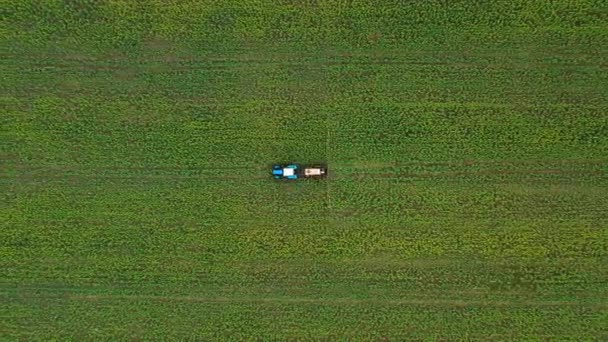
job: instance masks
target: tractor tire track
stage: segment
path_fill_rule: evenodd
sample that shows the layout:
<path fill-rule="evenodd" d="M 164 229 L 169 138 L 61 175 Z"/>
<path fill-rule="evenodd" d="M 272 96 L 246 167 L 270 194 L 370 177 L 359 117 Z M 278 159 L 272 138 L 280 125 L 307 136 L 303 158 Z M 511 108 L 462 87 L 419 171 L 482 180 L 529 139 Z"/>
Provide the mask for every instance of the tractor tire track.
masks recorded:
<path fill-rule="evenodd" d="M 215 297 L 207 296 L 181 296 L 159 295 L 123 295 L 101 294 L 95 295 L 58 293 L 57 295 L 49 294 L 40 294 L 34 295 L 20 294 L 19 300 L 55 299 L 61 301 L 105 302 L 114 301 L 122 305 L 126 302 L 146 301 L 164 303 L 185 303 L 220 304 L 241 303 L 264 304 L 290 304 L 341 305 L 382 305 L 405 306 L 431 306 L 464 307 L 497 307 L 502 308 L 525 307 L 576 307 L 594 309 L 608 309 L 608 302 L 591 302 L 546 300 L 486 300 L 458 299 L 416 298 L 382 299 L 378 298 L 368 299 L 361 299 L 344 297 L 340 298 L 282 297 L 235 297 L 219 296 Z"/>
<path fill-rule="evenodd" d="M 546 66 L 555 67 L 555 63 L 541 62 L 537 61 L 532 64 L 525 60 L 518 59 L 518 55 L 509 56 L 481 53 L 473 55 L 468 58 L 463 58 L 460 52 L 454 51 L 453 55 L 448 54 L 438 58 L 435 51 L 422 51 L 415 53 L 409 52 L 407 56 L 399 54 L 387 54 L 383 55 L 369 54 L 360 54 L 356 55 L 346 54 L 303 54 L 283 53 L 279 51 L 268 52 L 268 58 L 250 57 L 245 54 L 240 57 L 211 56 L 195 57 L 170 56 L 151 58 L 141 58 L 135 59 L 136 65 L 144 63 L 160 63 L 167 65 L 193 64 L 202 63 L 217 65 L 226 64 L 233 65 L 237 64 L 280 65 L 290 66 L 288 65 L 312 64 L 320 67 L 350 65 L 355 66 L 378 65 L 446 66 L 453 66 L 461 68 L 506 69 L 536 68 Z M 29 54 L 30 58 L 24 59 L 23 55 L 3 53 L 0 57 L 5 60 L 13 60 L 34 64 L 40 61 L 57 60 L 64 63 L 53 63 L 58 68 L 69 68 L 74 67 L 69 62 L 79 63 L 87 68 L 95 69 L 97 67 L 89 65 L 95 63 L 122 63 L 135 61 L 125 56 L 95 56 L 73 57 L 68 55 L 54 54 Z M 566 51 L 560 51 L 557 55 L 573 59 L 561 61 L 557 64 L 563 67 L 573 67 L 596 66 L 596 63 L 584 63 L 577 59 L 577 54 Z M 119 70 L 128 69 L 128 66 L 111 66 L 112 70 Z M 499 63 L 495 62 L 496 56 L 507 62 Z M 189 68 L 177 66 L 169 69 L 176 70 Z M 473 62 L 471 57 L 478 59 Z M 37 65 L 50 65 L 38 63 Z"/>
<path fill-rule="evenodd" d="M 360 179 L 370 178 L 383 179 L 402 179 L 406 178 L 415 179 L 442 178 L 455 178 L 460 177 L 483 176 L 514 175 L 586 175 L 607 175 L 606 171 L 592 170 L 570 170 L 548 169 L 534 169 L 532 170 L 495 170 L 473 171 L 434 172 L 408 173 L 358 173 L 350 174 L 351 178 Z"/>
<path fill-rule="evenodd" d="M 600 161 L 589 161 L 563 160 L 547 162 L 531 160 L 527 161 L 487 161 L 437 162 L 380 163 L 359 166 L 341 167 L 337 165 L 330 165 L 333 179 L 417 179 L 448 178 L 511 175 L 557 175 L 566 176 L 585 175 L 600 176 L 607 175 L 608 171 L 600 168 L 608 163 Z M 182 180 L 260 180 L 270 178 L 265 172 L 268 166 L 202 167 L 156 166 L 148 167 L 144 166 L 82 167 L 65 165 L 57 166 L 29 165 L 17 163 L 11 165 L 0 174 L 0 178 L 5 180 L 18 179 L 22 181 L 52 181 L 63 180 L 72 181 L 102 179 L 161 180 L 165 179 Z M 490 168 L 486 169 L 470 169 L 476 167 L 503 166 L 536 166 L 543 168 L 517 169 Z M 587 169 L 579 169 L 557 168 L 561 166 L 591 166 Z M 423 167 L 420 171 L 398 170 L 407 167 Z M 424 168 L 436 168 L 447 167 L 449 170 L 424 170 Z M 377 170 L 380 172 L 364 172 L 359 170 Z M 328 187 L 327 200 L 331 200 Z M 8 169 L 16 174 L 9 174 Z M 223 174 L 231 171 L 234 174 Z"/>
<path fill-rule="evenodd" d="M 525 166 L 529 165 L 550 166 L 576 166 L 580 165 L 599 166 L 604 166 L 608 169 L 608 160 L 584 160 L 564 159 L 562 160 L 473 160 L 451 161 L 438 161 L 434 162 L 420 161 L 405 162 L 373 163 L 366 164 L 362 163 L 337 163 L 331 165 L 332 169 L 339 170 L 352 170 L 387 169 L 403 167 L 462 167 L 485 166 Z M 18 162 L 9 164 L 11 169 L 23 171 L 76 171 L 83 170 L 97 173 L 105 171 L 190 171 L 213 171 L 236 170 L 266 170 L 270 165 L 220 166 L 190 166 L 184 167 L 177 165 L 166 165 L 144 166 L 135 165 L 117 166 L 107 166 L 90 168 L 88 167 L 64 165 L 31 165 Z M 322 140 L 326 142 L 326 138 Z"/>
<path fill-rule="evenodd" d="M 560 166 L 581 165 L 604 166 L 608 167 L 608 160 L 580 160 L 572 159 L 550 160 L 543 160 L 540 159 L 536 160 L 471 160 L 449 161 L 418 161 L 406 162 L 372 163 L 368 164 L 364 163 L 344 163 L 338 166 L 341 168 L 366 169 L 376 169 L 415 166 L 430 167 L 452 167 L 491 166 L 514 166 L 537 165 L 553 165 Z"/>

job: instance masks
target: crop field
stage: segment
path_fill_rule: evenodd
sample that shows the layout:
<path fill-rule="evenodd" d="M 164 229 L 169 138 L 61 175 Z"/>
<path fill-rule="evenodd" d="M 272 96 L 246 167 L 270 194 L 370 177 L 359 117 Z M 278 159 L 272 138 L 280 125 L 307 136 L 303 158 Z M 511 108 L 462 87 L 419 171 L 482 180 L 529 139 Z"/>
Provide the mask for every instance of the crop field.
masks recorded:
<path fill-rule="evenodd" d="M 608 1 L 595 1 L 132 1 L 4 0 L 1 7 L 0 188 L 0 339 L 5 340 L 493 340 L 608 340 Z M 326 163 L 330 174 L 326 179 L 275 182 L 269 172 L 273 162 Z"/>

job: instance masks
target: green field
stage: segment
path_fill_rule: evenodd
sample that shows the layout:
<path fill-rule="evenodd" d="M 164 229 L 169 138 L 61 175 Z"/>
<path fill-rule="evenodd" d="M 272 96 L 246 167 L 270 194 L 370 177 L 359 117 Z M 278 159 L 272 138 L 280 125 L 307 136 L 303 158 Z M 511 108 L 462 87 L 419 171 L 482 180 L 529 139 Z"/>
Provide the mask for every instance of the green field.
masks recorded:
<path fill-rule="evenodd" d="M 39 1 L 3 0 L 0 24 L 2 66 L 0 107 L 0 340 L 327 340 L 608 340 L 608 1 L 174 1 Z M 268 168 L 273 162 L 328 163 L 328 179 L 274 182 Z"/>

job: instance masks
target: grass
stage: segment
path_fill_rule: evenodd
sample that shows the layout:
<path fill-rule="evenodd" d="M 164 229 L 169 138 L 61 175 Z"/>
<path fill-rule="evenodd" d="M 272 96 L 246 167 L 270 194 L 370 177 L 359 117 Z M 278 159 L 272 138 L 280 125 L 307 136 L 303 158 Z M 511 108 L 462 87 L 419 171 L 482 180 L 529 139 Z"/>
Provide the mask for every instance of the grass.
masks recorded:
<path fill-rule="evenodd" d="M 57 1 L 7 1 L 2 25 L 1 157 L 0 262 L 1 333 L 8 340 L 85 339 L 315 339 L 392 340 L 415 339 L 548 339 L 599 340 L 607 338 L 608 266 L 608 132 L 607 7 L 602 1 L 555 2 L 531 1 L 493 2 L 398 2 L 282 1 L 277 3 L 246 1 L 199 2 Z M 267 167 L 279 161 L 327 162 L 329 179 L 293 183 L 272 181 Z"/>

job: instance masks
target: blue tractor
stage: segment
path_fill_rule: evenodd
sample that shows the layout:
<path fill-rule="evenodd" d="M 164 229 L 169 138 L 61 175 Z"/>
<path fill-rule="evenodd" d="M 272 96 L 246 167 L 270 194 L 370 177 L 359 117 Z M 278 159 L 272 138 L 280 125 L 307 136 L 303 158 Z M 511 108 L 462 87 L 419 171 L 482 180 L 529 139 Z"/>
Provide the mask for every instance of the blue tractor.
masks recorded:
<path fill-rule="evenodd" d="M 326 175 L 326 168 L 322 166 L 306 167 L 302 167 L 299 165 L 294 163 L 282 165 L 283 164 L 277 164 L 273 165 L 272 170 L 272 174 L 275 179 L 285 179 L 294 180 L 298 179 L 302 177 L 309 178 L 317 178 L 322 177 Z"/>
<path fill-rule="evenodd" d="M 297 164 L 293 164 L 283 165 L 277 164 L 273 166 L 272 173 L 275 179 L 298 179 L 299 175 L 299 167 Z"/>

